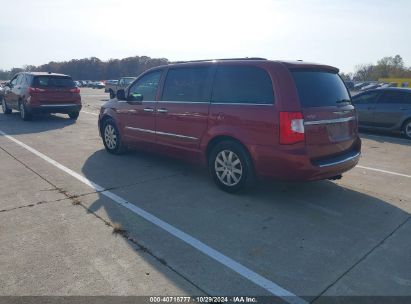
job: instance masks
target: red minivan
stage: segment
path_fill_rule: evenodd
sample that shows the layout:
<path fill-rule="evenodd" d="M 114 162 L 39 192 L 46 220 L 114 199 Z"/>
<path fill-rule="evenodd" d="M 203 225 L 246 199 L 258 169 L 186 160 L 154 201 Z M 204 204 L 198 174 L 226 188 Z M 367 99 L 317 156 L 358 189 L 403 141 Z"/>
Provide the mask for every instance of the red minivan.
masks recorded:
<path fill-rule="evenodd" d="M 257 178 L 303 181 L 340 178 L 342 173 L 354 167 L 359 160 L 361 144 L 357 129 L 357 116 L 348 91 L 338 74 L 339 70 L 331 66 L 301 62 L 271 61 L 259 58 L 245 58 L 188 62 L 172 64 L 151 69 L 138 77 L 126 90 L 120 90 L 116 99 L 111 99 L 102 106 L 99 118 L 99 130 L 107 152 L 119 154 L 129 147 L 148 149 L 206 165 L 215 183 L 222 189 L 229 192 L 235 192 L 252 185 Z"/>
<path fill-rule="evenodd" d="M 42 113 L 60 113 L 67 114 L 71 119 L 76 120 L 82 107 L 80 91 L 70 76 L 66 75 L 46 72 L 23 72 L 15 75 L 6 85 L 2 102 L 2 109 L 5 114 L 11 114 L 13 109 L 20 111 L 20 115 L 23 120 L 30 120 L 33 114 Z"/>

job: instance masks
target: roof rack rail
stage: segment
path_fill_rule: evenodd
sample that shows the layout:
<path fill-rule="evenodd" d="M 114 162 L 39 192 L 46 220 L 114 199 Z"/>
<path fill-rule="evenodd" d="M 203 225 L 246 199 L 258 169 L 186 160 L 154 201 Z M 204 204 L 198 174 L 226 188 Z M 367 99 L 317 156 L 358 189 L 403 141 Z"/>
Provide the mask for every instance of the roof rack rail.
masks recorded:
<path fill-rule="evenodd" d="M 254 57 L 245 57 L 243 58 L 231 58 L 213 59 L 196 60 L 184 61 L 178 61 L 170 62 L 171 64 L 182 63 L 192 63 L 199 62 L 216 61 L 224 61 L 241 60 L 267 60 L 266 58 Z"/>

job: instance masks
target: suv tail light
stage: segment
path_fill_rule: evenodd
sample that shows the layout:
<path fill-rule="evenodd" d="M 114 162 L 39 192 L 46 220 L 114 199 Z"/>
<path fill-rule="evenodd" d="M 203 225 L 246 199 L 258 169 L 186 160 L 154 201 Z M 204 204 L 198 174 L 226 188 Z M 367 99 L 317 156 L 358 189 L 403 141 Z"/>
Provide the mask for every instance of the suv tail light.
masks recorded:
<path fill-rule="evenodd" d="M 280 112 L 280 144 L 292 144 L 300 142 L 304 142 L 305 139 L 304 122 L 303 116 L 301 112 Z"/>
<path fill-rule="evenodd" d="M 73 93 L 80 93 L 80 89 L 77 87 L 70 89 L 70 92 Z"/>
<path fill-rule="evenodd" d="M 32 87 L 30 87 L 28 88 L 29 94 L 43 92 L 46 90 L 44 89 L 43 89 Z"/>

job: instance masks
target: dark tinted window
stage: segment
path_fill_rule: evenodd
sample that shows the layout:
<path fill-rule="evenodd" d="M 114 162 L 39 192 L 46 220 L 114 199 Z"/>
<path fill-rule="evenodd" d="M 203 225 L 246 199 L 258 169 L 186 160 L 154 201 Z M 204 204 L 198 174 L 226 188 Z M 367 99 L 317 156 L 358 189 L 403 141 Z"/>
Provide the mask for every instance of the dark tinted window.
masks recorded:
<path fill-rule="evenodd" d="M 260 68 L 248 66 L 223 66 L 218 67 L 214 82 L 212 101 L 216 103 L 244 103 L 267 104 L 272 104 L 274 101 L 273 89 L 271 80 L 267 72 Z"/>
<path fill-rule="evenodd" d="M 211 76 L 211 67 L 196 67 L 194 68 L 175 68 L 168 71 L 164 87 L 162 98 L 163 101 L 175 101 L 198 102 L 210 102 L 211 88 L 210 82 Z"/>
<path fill-rule="evenodd" d="M 35 77 L 34 78 L 33 85 L 36 87 L 75 87 L 75 83 L 74 82 L 70 77 L 54 76 L 37 76 Z"/>
<path fill-rule="evenodd" d="M 155 71 L 145 75 L 132 85 L 129 91 L 129 94 L 142 94 L 143 96 L 143 100 L 146 101 L 155 101 L 157 92 L 158 86 L 162 72 L 163 71 Z"/>
<path fill-rule="evenodd" d="M 377 92 L 373 91 L 374 92 L 369 92 L 357 95 L 352 98 L 353 103 L 356 104 L 367 104 L 376 103 L 379 95 L 381 93 Z"/>
<path fill-rule="evenodd" d="M 305 71 L 300 70 L 291 72 L 295 81 L 300 101 L 303 107 L 310 107 L 333 106 L 337 105 L 339 103 L 350 100 L 349 94 L 343 82 L 338 74 L 324 71 L 315 71 L 309 70 Z"/>
<path fill-rule="evenodd" d="M 405 102 L 406 94 L 405 92 L 397 91 L 386 91 L 382 93 L 380 99 L 379 97 L 379 102 L 382 103 L 394 103 L 392 104 L 399 103 L 403 103 Z"/>

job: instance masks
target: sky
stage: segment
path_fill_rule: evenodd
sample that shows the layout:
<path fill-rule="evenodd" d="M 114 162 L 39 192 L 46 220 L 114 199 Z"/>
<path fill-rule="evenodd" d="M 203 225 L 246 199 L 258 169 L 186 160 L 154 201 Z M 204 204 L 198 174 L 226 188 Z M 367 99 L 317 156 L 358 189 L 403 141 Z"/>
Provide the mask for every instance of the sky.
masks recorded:
<path fill-rule="evenodd" d="M 240 0 L 92 0 L 0 0 L 0 6 L 3 11 L 0 20 L 0 69 L 44 64 L 49 62 L 94 57 L 106 60 L 113 58 L 119 59 L 132 56 L 148 56 L 154 58 L 166 58 L 172 61 L 221 58 L 248 57 L 262 57 L 274 60 L 301 60 L 326 64 L 338 67 L 343 72 L 354 72 L 356 64 L 375 63 L 384 56 L 401 55 L 407 66 L 411 66 L 411 0 L 389 0 Z"/>

